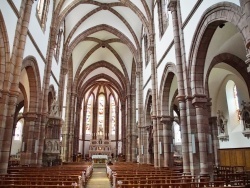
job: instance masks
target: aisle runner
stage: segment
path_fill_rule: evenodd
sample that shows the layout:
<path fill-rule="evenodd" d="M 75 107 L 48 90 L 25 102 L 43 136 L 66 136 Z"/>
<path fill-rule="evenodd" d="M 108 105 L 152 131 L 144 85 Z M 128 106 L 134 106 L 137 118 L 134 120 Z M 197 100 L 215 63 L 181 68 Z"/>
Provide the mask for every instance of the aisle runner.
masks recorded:
<path fill-rule="evenodd" d="M 108 178 L 106 172 L 106 167 L 102 167 L 102 168 L 99 167 L 95 168 L 94 166 L 92 175 L 87 184 L 86 188 L 111 188 L 111 186 Z"/>

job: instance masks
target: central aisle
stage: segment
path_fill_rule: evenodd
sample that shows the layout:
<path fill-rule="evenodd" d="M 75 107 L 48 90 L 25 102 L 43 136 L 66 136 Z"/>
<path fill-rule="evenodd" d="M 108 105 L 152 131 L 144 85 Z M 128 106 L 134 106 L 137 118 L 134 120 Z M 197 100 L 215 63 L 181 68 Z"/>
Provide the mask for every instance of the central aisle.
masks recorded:
<path fill-rule="evenodd" d="M 94 165 L 93 172 L 91 177 L 88 181 L 86 188 L 111 188 L 111 186 L 108 178 L 106 172 L 106 167 L 104 165 L 99 167 Z"/>

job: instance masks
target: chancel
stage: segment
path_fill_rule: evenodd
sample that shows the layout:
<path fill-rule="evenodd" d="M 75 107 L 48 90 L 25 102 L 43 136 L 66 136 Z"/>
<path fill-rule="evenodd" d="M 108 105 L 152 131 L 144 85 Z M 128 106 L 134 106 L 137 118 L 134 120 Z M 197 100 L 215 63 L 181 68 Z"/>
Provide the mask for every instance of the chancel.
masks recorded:
<path fill-rule="evenodd" d="M 147 187 L 202 187 L 247 186 L 250 178 L 250 9 L 250 0 L 88 0 L 1 0 L 0 9 L 0 187 L 17 186 L 58 186 L 99 187 L 96 183 L 99 173 L 103 175 L 100 179 L 100 186 L 106 184 L 115 188 Z"/>

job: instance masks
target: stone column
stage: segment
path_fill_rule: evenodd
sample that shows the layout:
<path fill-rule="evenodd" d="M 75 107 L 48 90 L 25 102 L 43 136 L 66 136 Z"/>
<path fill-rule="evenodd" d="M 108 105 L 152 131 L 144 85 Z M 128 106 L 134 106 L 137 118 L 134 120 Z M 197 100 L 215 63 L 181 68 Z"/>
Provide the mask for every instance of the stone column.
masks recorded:
<path fill-rule="evenodd" d="M 206 110 L 207 99 L 205 95 L 200 95 L 202 94 L 198 95 L 195 95 L 193 100 L 192 102 L 196 109 L 197 129 L 197 133 L 198 145 L 200 160 L 200 173 L 201 175 L 205 175 L 208 174 L 208 159 L 207 157 L 208 153 L 207 142 L 207 138 L 209 130 L 208 123 L 208 119 L 206 111 L 207 109 Z"/>
<path fill-rule="evenodd" d="M 62 59 L 62 65 L 60 71 L 59 85 L 60 87 L 58 89 L 58 102 L 59 110 L 60 114 L 62 114 L 64 98 L 65 82 L 66 76 L 68 72 L 68 70 L 65 64 L 65 60 Z"/>
<path fill-rule="evenodd" d="M 119 152 L 118 154 L 118 149 L 119 135 L 120 130 L 119 129 L 119 113 L 120 113 L 119 109 L 119 105 L 117 104 L 115 108 L 115 116 L 116 120 L 115 129 L 115 135 L 116 145 L 116 149 L 115 156 L 118 156 Z"/>
<path fill-rule="evenodd" d="M 212 128 L 212 139 L 213 147 L 214 159 L 214 163 L 217 167 L 219 164 L 219 157 L 218 152 L 219 146 L 218 131 L 217 122 L 217 118 L 215 115 L 214 117 L 210 117 L 209 119 L 209 123 Z"/>
<path fill-rule="evenodd" d="M 78 153 L 79 149 L 79 137 L 80 125 L 80 121 L 81 105 L 79 101 L 79 98 L 77 98 L 77 104 L 75 116 L 75 124 L 74 128 L 75 126 L 74 133 L 74 138 L 73 151 L 74 149 L 73 153 L 76 154 Z"/>
<path fill-rule="evenodd" d="M 164 150 L 163 148 L 164 154 L 164 167 L 173 167 L 173 144 L 172 127 L 172 120 L 170 116 L 164 116 L 161 118 L 161 122 L 163 125 L 163 144 Z"/>
<path fill-rule="evenodd" d="M 164 140 L 163 129 L 163 125 L 160 120 L 162 119 L 159 116 L 157 119 L 157 131 L 158 135 L 157 133 L 158 139 L 158 148 L 157 146 L 158 152 L 158 167 L 163 167 L 164 165 Z"/>
<path fill-rule="evenodd" d="M 144 151 L 143 133 L 142 133 L 144 130 L 143 126 L 145 126 L 144 123 L 143 104 L 144 100 L 143 99 L 143 76 L 142 65 L 142 61 L 138 61 L 140 62 L 137 62 L 137 72 L 136 72 L 138 88 L 137 94 L 138 94 L 137 98 L 138 102 L 138 139 L 139 141 L 138 146 L 138 150 L 139 158 L 140 162 L 144 163 L 146 162 L 142 159 L 144 158 L 142 155 L 142 146 Z M 145 156 L 144 152 L 143 150 L 143 155 Z"/>
<path fill-rule="evenodd" d="M 180 114 L 180 122 L 182 138 L 182 145 L 183 165 L 183 172 L 186 173 L 190 173 L 189 158 L 189 152 L 188 137 L 187 120 L 186 109 L 185 92 L 184 88 L 183 71 L 181 55 L 180 33 L 179 30 L 180 30 L 178 21 L 177 6 L 177 0 L 170 0 L 168 6 L 168 10 L 170 10 L 172 15 L 173 28 L 174 36 L 175 53 L 176 59 L 177 80 L 178 88 L 178 94 L 177 98 L 179 102 Z"/>
<path fill-rule="evenodd" d="M 131 106 L 130 95 L 127 95 L 126 106 L 127 106 L 126 111 L 126 123 L 125 127 L 126 133 L 126 159 L 128 162 L 132 162 L 132 147 L 131 149 L 132 144 L 132 140 L 131 131 L 132 133 L 131 126 Z"/>
<path fill-rule="evenodd" d="M 158 134 L 157 129 L 158 131 L 157 125 L 158 122 L 157 117 L 158 110 L 157 112 L 158 102 L 158 95 L 157 76 L 157 71 L 155 53 L 155 38 L 154 40 L 155 35 L 154 34 L 150 34 L 150 45 L 149 49 L 151 65 L 151 72 L 152 90 L 152 114 L 151 116 L 153 128 L 153 134 L 154 152 L 154 167 L 158 167 L 159 166 L 158 161 L 159 156 L 158 155 Z"/>
<path fill-rule="evenodd" d="M 192 103 L 192 99 L 194 99 L 190 96 L 189 96 L 187 97 L 186 98 L 186 109 L 187 121 L 187 138 L 188 142 L 187 145 L 189 149 L 187 152 L 189 152 L 189 158 L 185 158 L 185 164 L 189 164 L 190 169 L 190 173 L 193 175 L 199 175 L 200 171 L 199 169 L 200 167 L 199 160 L 199 156 L 198 152 L 194 151 L 192 145 L 197 143 L 192 143 L 192 136 L 195 136 L 197 132 L 196 119 L 196 113 L 195 108 Z"/>
<path fill-rule="evenodd" d="M 25 143 L 25 152 L 24 150 L 21 154 L 21 161 L 20 161 L 22 165 L 26 164 L 30 165 L 31 164 L 36 164 L 37 162 L 36 160 L 35 145 L 36 140 L 38 140 L 38 136 L 39 135 L 35 134 L 36 125 L 37 115 L 38 114 L 29 112 L 24 114 L 24 120 L 25 118 L 24 124 L 23 131 L 24 129 L 23 138 L 23 143 Z"/>
<path fill-rule="evenodd" d="M 85 149 L 84 151 L 85 147 L 85 143 L 86 131 L 86 117 L 87 109 L 87 105 L 85 102 L 83 108 L 82 114 L 83 112 L 83 117 L 82 122 L 83 120 L 82 125 L 83 125 L 82 132 L 82 136 L 83 144 L 82 148 L 83 146 L 82 151 L 83 151 L 82 156 L 85 157 L 85 151 L 84 153 Z M 92 120 L 92 125 L 93 123 L 93 118 Z M 93 134 L 92 135 L 93 137 Z"/>
<path fill-rule="evenodd" d="M 6 73 L 5 71 L 6 78 L 3 85 L 3 88 L 1 88 L 0 99 L 0 107 L 2 110 L 0 113 L 0 169 L 0 173 L 7 173 L 8 164 L 11 146 L 12 133 L 13 129 L 14 117 L 17 99 L 19 94 L 19 81 L 21 70 L 25 45 L 28 31 L 33 0 L 23 0 L 21 4 L 19 13 L 20 15 L 17 22 L 12 53 L 8 55 L 11 57 L 10 62 L 6 62 Z"/>
<path fill-rule="evenodd" d="M 132 137 L 131 139 L 132 143 L 131 147 L 132 151 L 132 159 L 131 157 L 132 162 L 136 162 L 137 160 L 137 152 L 138 148 L 137 141 L 138 133 L 138 129 L 136 125 L 136 99 L 135 90 L 132 90 L 133 94 L 131 96 L 131 104 L 130 102 L 131 106 L 131 137 Z"/>
<path fill-rule="evenodd" d="M 75 115 L 76 111 L 75 107 L 76 97 L 77 99 L 76 93 L 71 93 L 71 102 L 69 108 L 69 114 L 70 112 L 69 117 L 67 123 L 68 123 L 69 131 L 69 137 L 68 154 L 68 161 L 71 162 L 73 161 L 73 146 L 75 134 L 74 136 L 74 130 L 76 125 L 74 124 L 76 123 L 75 120 Z"/>
<path fill-rule="evenodd" d="M 125 116 L 126 112 L 126 107 L 125 102 L 122 102 L 121 107 L 121 114 L 122 112 L 121 119 L 121 124 L 122 132 L 121 130 L 122 137 L 121 135 L 122 145 L 122 154 L 125 155 L 127 150 L 126 145 L 126 127 L 125 129 L 126 121 L 126 114 Z"/>
<path fill-rule="evenodd" d="M 12 136 L 13 128 L 13 122 L 14 118 L 13 117 L 15 110 L 18 93 L 11 93 L 3 91 L 2 90 L 2 95 L 0 99 L 0 107 L 2 111 L 0 115 L 0 141 L 0 174 L 3 173 L 7 173 L 8 164 L 9 160 L 9 156 L 11 147 Z"/>

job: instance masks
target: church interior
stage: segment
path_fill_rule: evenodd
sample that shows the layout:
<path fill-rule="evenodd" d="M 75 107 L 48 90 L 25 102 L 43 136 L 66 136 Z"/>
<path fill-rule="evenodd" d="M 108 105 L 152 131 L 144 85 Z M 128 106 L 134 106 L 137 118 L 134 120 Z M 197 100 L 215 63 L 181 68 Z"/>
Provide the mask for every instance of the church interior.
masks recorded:
<path fill-rule="evenodd" d="M 250 0 L 115 0 L 1 0 L 0 7 L 0 110 L 0 187 L 15 182 L 22 182 L 23 187 L 45 186 L 45 180 L 41 181 L 37 176 L 40 184 L 27 178 L 30 174 L 34 179 L 34 174 L 59 173 L 64 182 L 63 186 L 87 187 L 96 169 L 104 164 L 106 176 L 111 183 L 106 187 L 121 188 L 144 187 L 169 187 L 176 188 L 236 186 L 244 187 L 250 184 Z M 156 178 L 144 178 L 153 172 L 165 177 L 156 182 Z M 176 176 L 177 181 L 173 178 L 167 182 L 168 175 Z M 70 180 L 66 178 L 67 173 L 72 175 Z M 73 179 L 76 185 L 70 184 Z"/>

